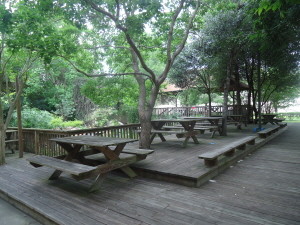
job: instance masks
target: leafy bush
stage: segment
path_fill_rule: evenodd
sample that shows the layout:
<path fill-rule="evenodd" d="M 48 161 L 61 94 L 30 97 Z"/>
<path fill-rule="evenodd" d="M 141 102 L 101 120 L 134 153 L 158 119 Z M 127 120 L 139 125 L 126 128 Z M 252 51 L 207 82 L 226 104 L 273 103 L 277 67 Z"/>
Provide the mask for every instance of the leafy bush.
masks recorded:
<path fill-rule="evenodd" d="M 53 129 L 54 127 L 51 123 L 51 122 L 55 117 L 55 116 L 47 111 L 41 110 L 34 108 L 29 108 L 25 107 L 22 111 L 22 126 L 25 128 L 32 128 L 49 129 Z M 12 119 L 10 123 L 10 126 L 17 126 L 17 116 L 15 111 L 12 116 Z"/>
<path fill-rule="evenodd" d="M 82 123 L 84 122 L 79 120 L 69 121 L 63 121 L 62 117 L 56 117 L 52 119 L 50 123 L 51 123 L 51 125 L 55 128 L 61 128 L 59 129 L 68 128 L 72 128 L 76 127 L 77 128 L 82 128 L 84 123 Z"/>
<path fill-rule="evenodd" d="M 98 109 L 87 115 L 86 114 L 85 121 L 86 125 L 90 127 L 97 127 L 110 126 L 119 125 L 120 124 L 118 120 L 116 119 L 117 111 L 111 108 L 98 108 Z"/>
<path fill-rule="evenodd" d="M 22 126 L 25 128 L 33 128 L 48 129 L 52 129 L 61 128 L 59 129 L 74 127 L 82 127 L 83 123 L 83 121 L 77 121 L 79 120 L 71 121 L 63 121 L 62 117 L 58 117 L 53 114 L 50 113 L 50 112 L 33 108 L 24 107 L 22 111 Z M 16 113 L 13 113 L 12 119 L 10 125 L 11 126 L 16 127 L 17 125 L 17 117 Z"/>
<path fill-rule="evenodd" d="M 139 123 L 139 118 L 138 111 L 137 107 L 133 106 L 127 106 L 123 105 L 119 111 L 119 118 L 123 118 L 123 121 L 124 119 L 126 123 Z"/>

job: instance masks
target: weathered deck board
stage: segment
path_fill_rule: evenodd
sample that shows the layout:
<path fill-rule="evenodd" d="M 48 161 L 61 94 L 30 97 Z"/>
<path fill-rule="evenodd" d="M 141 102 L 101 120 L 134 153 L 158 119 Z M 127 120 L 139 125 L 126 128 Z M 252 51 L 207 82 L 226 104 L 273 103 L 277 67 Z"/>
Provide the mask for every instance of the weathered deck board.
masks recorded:
<path fill-rule="evenodd" d="M 52 171 L 49 167 L 33 168 L 23 159 L 12 160 L 6 165 L 0 167 L 0 196 L 4 197 L 8 195 L 20 203 L 43 215 L 55 224 L 145 224 L 253 224 L 300 224 L 300 160 L 300 150 L 295 147 L 300 145 L 300 140 L 296 137 L 300 130 L 300 124 L 289 124 L 289 129 L 273 140 L 262 148 L 230 168 L 210 182 L 198 188 L 192 188 L 180 185 L 143 178 L 130 179 L 119 175 L 112 175 L 108 177 L 101 190 L 95 193 L 87 193 L 86 184 L 93 183 L 90 179 L 80 182 L 76 182 L 67 176 L 62 176 L 59 180 L 53 181 L 46 180 Z M 162 167 L 172 173 L 172 166 L 175 171 L 181 171 L 185 168 L 187 174 L 195 173 L 197 165 L 191 165 L 193 161 L 191 153 L 187 153 L 186 163 L 176 163 L 176 159 L 161 159 Z M 198 154 L 200 150 L 190 150 L 194 152 Z M 148 168 L 152 164 L 146 160 Z"/>

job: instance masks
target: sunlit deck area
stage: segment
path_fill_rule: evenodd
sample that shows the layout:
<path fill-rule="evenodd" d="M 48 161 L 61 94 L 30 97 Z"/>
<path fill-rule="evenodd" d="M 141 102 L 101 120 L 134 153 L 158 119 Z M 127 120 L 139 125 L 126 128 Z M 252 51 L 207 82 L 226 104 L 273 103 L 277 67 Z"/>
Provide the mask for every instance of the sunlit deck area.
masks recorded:
<path fill-rule="evenodd" d="M 244 151 L 238 151 L 232 159 L 223 161 L 218 167 L 207 168 L 198 156 L 203 152 L 220 147 L 244 136 L 255 135 L 252 131 L 253 127 L 249 126 L 241 131 L 232 126 L 227 137 L 216 136 L 212 139 L 209 135 L 199 136 L 200 145 L 190 142 L 186 148 L 182 148 L 182 140 L 166 136 L 167 142 L 162 143 L 157 138 L 152 146 L 155 153 L 131 167 L 141 175 L 137 178 L 129 179 L 120 172 L 113 173 L 107 178 L 98 192 L 92 193 L 87 193 L 87 186 L 92 183 L 92 179 L 78 182 L 66 175 L 62 175 L 59 180 L 49 181 L 48 178 L 52 170 L 46 167 L 34 168 L 25 159 L 18 159 L 8 154 L 7 163 L 0 171 L 0 196 L 45 224 L 213 224 L 300 224 L 300 218 L 300 175 L 300 158 L 299 143 L 300 124 L 288 124 L 288 128 L 282 129 L 267 139 L 257 140 L 255 146 L 248 146 Z"/>

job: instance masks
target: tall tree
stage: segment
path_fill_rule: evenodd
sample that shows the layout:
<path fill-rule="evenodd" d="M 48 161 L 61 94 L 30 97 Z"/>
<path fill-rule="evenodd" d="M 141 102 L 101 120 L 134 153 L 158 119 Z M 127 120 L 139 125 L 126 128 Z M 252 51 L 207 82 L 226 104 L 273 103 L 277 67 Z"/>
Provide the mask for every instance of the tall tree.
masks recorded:
<path fill-rule="evenodd" d="M 122 73 L 116 74 L 112 72 L 93 75 L 86 73 L 78 68 L 77 71 L 84 73 L 88 76 L 126 75 L 130 74 L 134 76 L 139 86 L 139 98 L 138 102 L 139 116 L 142 130 L 140 140 L 140 146 L 144 148 L 150 148 L 151 119 L 153 108 L 161 85 L 166 79 L 175 59 L 183 49 L 200 6 L 199 0 L 155 1 L 150 0 L 142 1 L 128 1 L 124 2 L 116 1 L 102 1 L 84 0 L 82 1 L 67 1 L 59 6 L 67 11 L 71 15 L 74 22 L 81 22 L 86 19 L 92 24 L 93 28 L 97 30 L 106 43 L 103 47 L 114 46 L 127 51 L 127 54 L 130 58 L 131 67 Z M 157 57 L 164 62 L 164 69 L 159 72 L 155 72 L 149 65 L 147 61 L 147 55 L 154 49 L 159 49 L 160 56 Z M 147 90 L 147 84 L 149 80 L 152 84 L 149 92 Z M 85 13 L 80 15 L 74 16 L 78 10 Z"/>
<path fill-rule="evenodd" d="M 194 43 L 184 50 L 183 54 L 180 55 L 175 62 L 172 68 L 170 76 L 170 80 L 174 83 L 179 87 L 184 88 L 192 88 L 197 90 L 199 95 L 202 94 L 206 94 L 208 98 L 209 112 L 209 116 L 211 116 L 211 110 L 212 96 L 213 92 L 218 91 L 218 85 L 215 78 L 218 74 L 216 74 L 214 60 L 209 55 L 204 53 L 204 49 L 205 43 L 197 39 L 192 42 Z M 201 45 L 198 44 L 201 43 Z"/>
<path fill-rule="evenodd" d="M 0 101 L 0 164 L 5 163 L 5 138 L 6 130 L 11 119 L 12 114 L 23 90 L 24 85 L 34 64 L 41 60 L 44 64 L 48 64 L 54 56 L 61 52 L 65 53 L 74 47 L 72 43 L 72 38 L 68 37 L 58 30 L 63 26 L 59 24 L 56 18 L 50 17 L 46 11 L 40 12 L 47 5 L 43 4 L 36 5 L 36 1 L 1 1 L 0 8 L 0 94 L 1 92 Z M 3 107 L 6 101 L 8 104 L 8 109 L 6 114 L 4 114 Z M 16 85 L 13 81 L 19 80 L 20 84 Z M 18 91 L 15 90 L 18 85 Z"/>

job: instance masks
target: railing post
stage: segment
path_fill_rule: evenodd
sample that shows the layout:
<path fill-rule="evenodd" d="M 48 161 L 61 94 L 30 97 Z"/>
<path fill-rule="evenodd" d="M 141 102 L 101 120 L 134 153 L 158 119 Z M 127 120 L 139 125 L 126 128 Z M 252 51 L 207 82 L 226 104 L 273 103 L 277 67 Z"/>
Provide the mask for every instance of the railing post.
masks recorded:
<path fill-rule="evenodd" d="M 39 143 L 39 133 L 40 132 L 36 131 L 34 133 L 34 153 L 37 154 L 39 153 L 39 146 L 40 148 Z"/>

